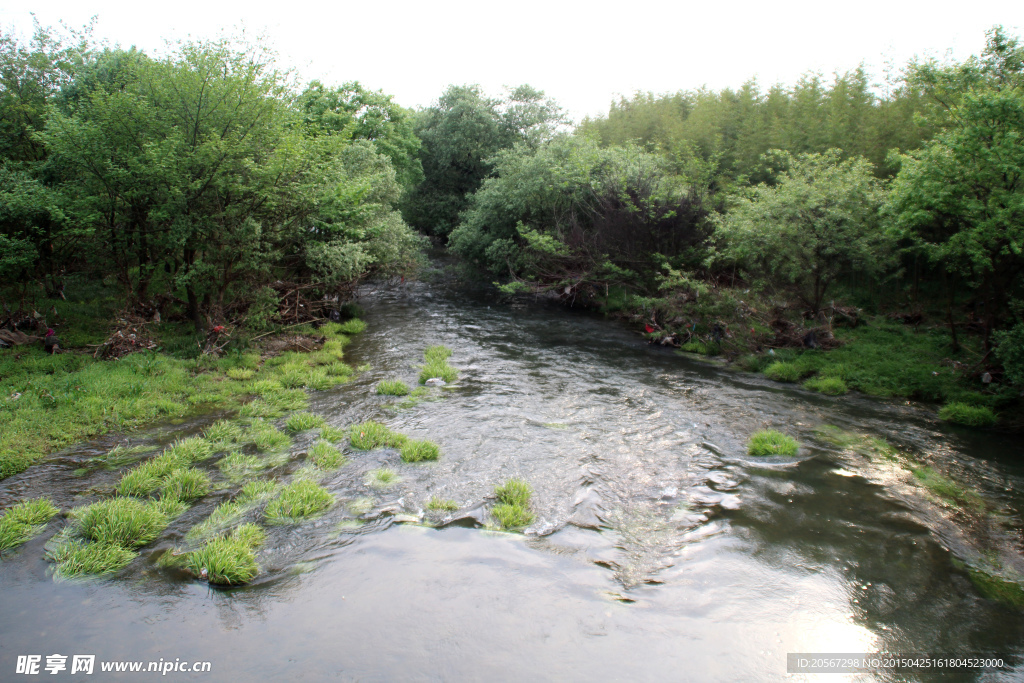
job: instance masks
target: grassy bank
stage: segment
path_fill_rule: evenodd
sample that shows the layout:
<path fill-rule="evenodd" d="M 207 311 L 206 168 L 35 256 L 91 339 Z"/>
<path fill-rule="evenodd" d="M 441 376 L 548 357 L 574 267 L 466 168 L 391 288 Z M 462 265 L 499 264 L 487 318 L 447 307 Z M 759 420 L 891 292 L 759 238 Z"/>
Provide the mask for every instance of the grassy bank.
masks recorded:
<path fill-rule="evenodd" d="M 290 329 L 288 333 L 327 338 L 321 349 L 310 352 L 289 351 L 263 359 L 258 350 L 240 344 L 221 357 L 199 355 L 198 337 L 189 329 L 175 323 L 153 324 L 151 332 L 163 344 L 158 349 L 135 353 L 118 360 L 99 360 L 92 357 L 90 344 L 98 344 L 105 338 L 106 328 L 97 324 L 93 314 L 100 315 L 99 304 L 72 317 L 69 310 L 60 334 L 67 352 L 50 356 L 38 345 L 0 349 L 0 479 L 19 473 L 51 452 L 108 432 L 126 432 L 156 421 L 187 416 L 208 410 L 240 407 L 246 417 L 274 417 L 308 406 L 305 389 L 325 389 L 349 379 L 354 371 L 341 361 L 348 334 L 360 332 L 365 325 L 359 320 Z"/>

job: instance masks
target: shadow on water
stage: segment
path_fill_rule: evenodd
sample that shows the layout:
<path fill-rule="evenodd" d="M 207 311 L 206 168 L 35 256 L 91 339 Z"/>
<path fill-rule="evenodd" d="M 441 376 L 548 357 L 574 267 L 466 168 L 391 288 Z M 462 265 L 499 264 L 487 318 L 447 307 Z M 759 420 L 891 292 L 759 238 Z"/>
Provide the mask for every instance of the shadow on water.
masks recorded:
<path fill-rule="evenodd" d="M 983 551 L 1018 558 L 1022 480 L 1020 448 L 1011 437 L 949 430 L 927 408 L 854 396 L 833 399 L 648 347 L 626 329 L 591 315 L 506 304 L 433 285 L 416 284 L 365 293 L 367 330 L 346 349 L 348 362 L 372 367 L 349 384 L 312 396 L 312 409 L 337 427 L 375 418 L 412 437 L 436 440 L 444 453 L 437 463 L 405 464 L 395 450 L 348 451 L 349 463 L 322 480 L 338 502 L 327 514 L 302 525 L 270 528 L 260 576 L 251 586 L 220 591 L 158 567 L 155 560 L 233 491 L 224 486 L 190 510 L 121 574 L 104 580 L 53 582 L 43 555 L 47 534 L 4 556 L 0 665 L 13 667 L 17 654 L 92 653 L 105 660 L 201 659 L 213 661 L 212 680 L 299 678 L 475 680 L 489 678 L 677 680 L 776 680 L 785 674 L 786 652 L 1020 653 L 1024 644 L 1024 614 L 982 596 L 952 559 Z M 895 465 L 833 445 L 819 435 L 822 424 L 881 439 L 974 485 L 993 511 L 1000 548 L 977 549 L 956 510 L 932 498 Z M 119 469 L 94 465 L 113 443 L 97 441 L 0 483 L 0 504 L 46 494 L 66 510 L 111 489 Z M 432 343 L 449 345 L 461 379 L 410 408 L 372 391 L 378 381 L 393 377 L 415 385 L 423 349 Z M 524 536 L 481 530 L 495 486 L 514 476 L 531 482 L 537 518 Z M 796 458 L 758 459 L 744 455 L 750 433 L 768 427 L 791 433 L 803 446 Z M 461 512 L 427 518 L 447 525 L 442 529 L 394 523 L 395 515 L 421 516 L 431 496 L 456 500 Z M 169 425 L 139 439 L 155 447 L 213 421 L 211 416 L 185 425 Z M 296 438 L 293 458 L 269 471 L 283 480 L 302 465 L 312 434 Z M 1010 680 L 1016 673 L 913 675 L 910 680 Z M 387 488 L 370 485 L 367 474 L 381 465 L 393 468 L 401 479 Z"/>

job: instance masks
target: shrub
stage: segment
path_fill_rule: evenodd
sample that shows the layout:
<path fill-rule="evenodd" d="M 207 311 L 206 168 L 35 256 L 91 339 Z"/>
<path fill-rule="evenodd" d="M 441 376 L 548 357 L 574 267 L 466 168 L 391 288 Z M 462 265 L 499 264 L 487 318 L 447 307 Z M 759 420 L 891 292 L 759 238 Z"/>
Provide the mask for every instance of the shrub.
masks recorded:
<path fill-rule="evenodd" d="M 377 386 L 376 393 L 379 395 L 402 396 L 408 395 L 410 392 L 410 388 L 403 382 L 396 380 L 387 380 L 380 382 Z"/>
<path fill-rule="evenodd" d="M 795 456 L 798 450 L 798 442 L 793 438 L 773 430 L 765 430 L 754 433 L 748 445 L 748 454 L 754 456 L 780 455 Z"/>
<path fill-rule="evenodd" d="M 423 440 L 413 440 L 409 439 L 401 447 L 401 456 L 403 461 L 407 462 L 430 461 L 434 461 L 438 459 L 440 455 L 440 449 L 435 443 Z"/>
<path fill-rule="evenodd" d="M 987 427 L 993 425 L 996 421 L 996 416 L 990 408 L 983 406 L 974 406 L 962 403 L 953 402 L 942 407 L 939 412 L 939 418 L 945 421 L 975 427 Z"/>

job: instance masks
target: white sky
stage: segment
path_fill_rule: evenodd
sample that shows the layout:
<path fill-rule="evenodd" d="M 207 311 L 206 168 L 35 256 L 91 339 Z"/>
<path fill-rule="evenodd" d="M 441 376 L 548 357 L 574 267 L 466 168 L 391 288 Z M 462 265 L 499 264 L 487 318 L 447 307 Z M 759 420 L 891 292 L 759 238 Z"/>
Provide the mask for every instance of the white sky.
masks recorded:
<path fill-rule="evenodd" d="M 98 14 L 96 37 L 154 53 L 162 48 L 164 39 L 213 37 L 244 25 L 248 33 L 265 32 L 281 56 L 282 65 L 296 67 L 304 79 L 318 78 L 331 85 L 355 79 L 371 89 L 382 89 L 406 107 L 429 105 L 449 83 L 480 83 L 490 94 L 498 94 L 504 85 L 531 84 L 557 99 L 574 118 L 605 113 L 612 98 L 638 90 L 664 92 L 707 86 L 716 89 L 738 86 L 754 75 L 766 86 L 776 82 L 791 83 L 808 70 L 845 71 L 864 61 L 878 80 L 887 59 L 901 65 L 914 55 L 943 56 L 948 49 L 957 60 L 982 51 L 985 30 L 1000 23 L 1016 35 L 1024 34 L 1024 0 L 931 1 L 865 0 L 854 2 L 785 0 L 674 2 L 653 0 L 609 1 L 520 0 L 505 3 L 438 0 L 375 2 L 288 0 L 140 0 L 0 0 L 0 25 L 29 37 L 33 11 L 43 25 L 81 25 Z"/>

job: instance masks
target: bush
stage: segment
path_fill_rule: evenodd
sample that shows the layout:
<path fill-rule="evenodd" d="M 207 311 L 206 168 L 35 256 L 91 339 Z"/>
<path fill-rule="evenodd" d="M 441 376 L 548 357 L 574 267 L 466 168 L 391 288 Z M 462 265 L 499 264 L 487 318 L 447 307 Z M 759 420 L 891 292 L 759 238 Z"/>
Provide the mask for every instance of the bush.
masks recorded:
<path fill-rule="evenodd" d="M 954 402 L 943 406 L 939 412 L 939 418 L 945 421 L 975 427 L 987 427 L 996 423 L 996 416 L 990 408 L 982 406 L 975 406 Z"/>
<path fill-rule="evenodd" d="M 795 439 L 774 430 L 765 430 L 754 433 L 748 445 L 748 454 L 754 456 L 781 455 L 792 456 L 796 455 L 799 446 Z"/>

